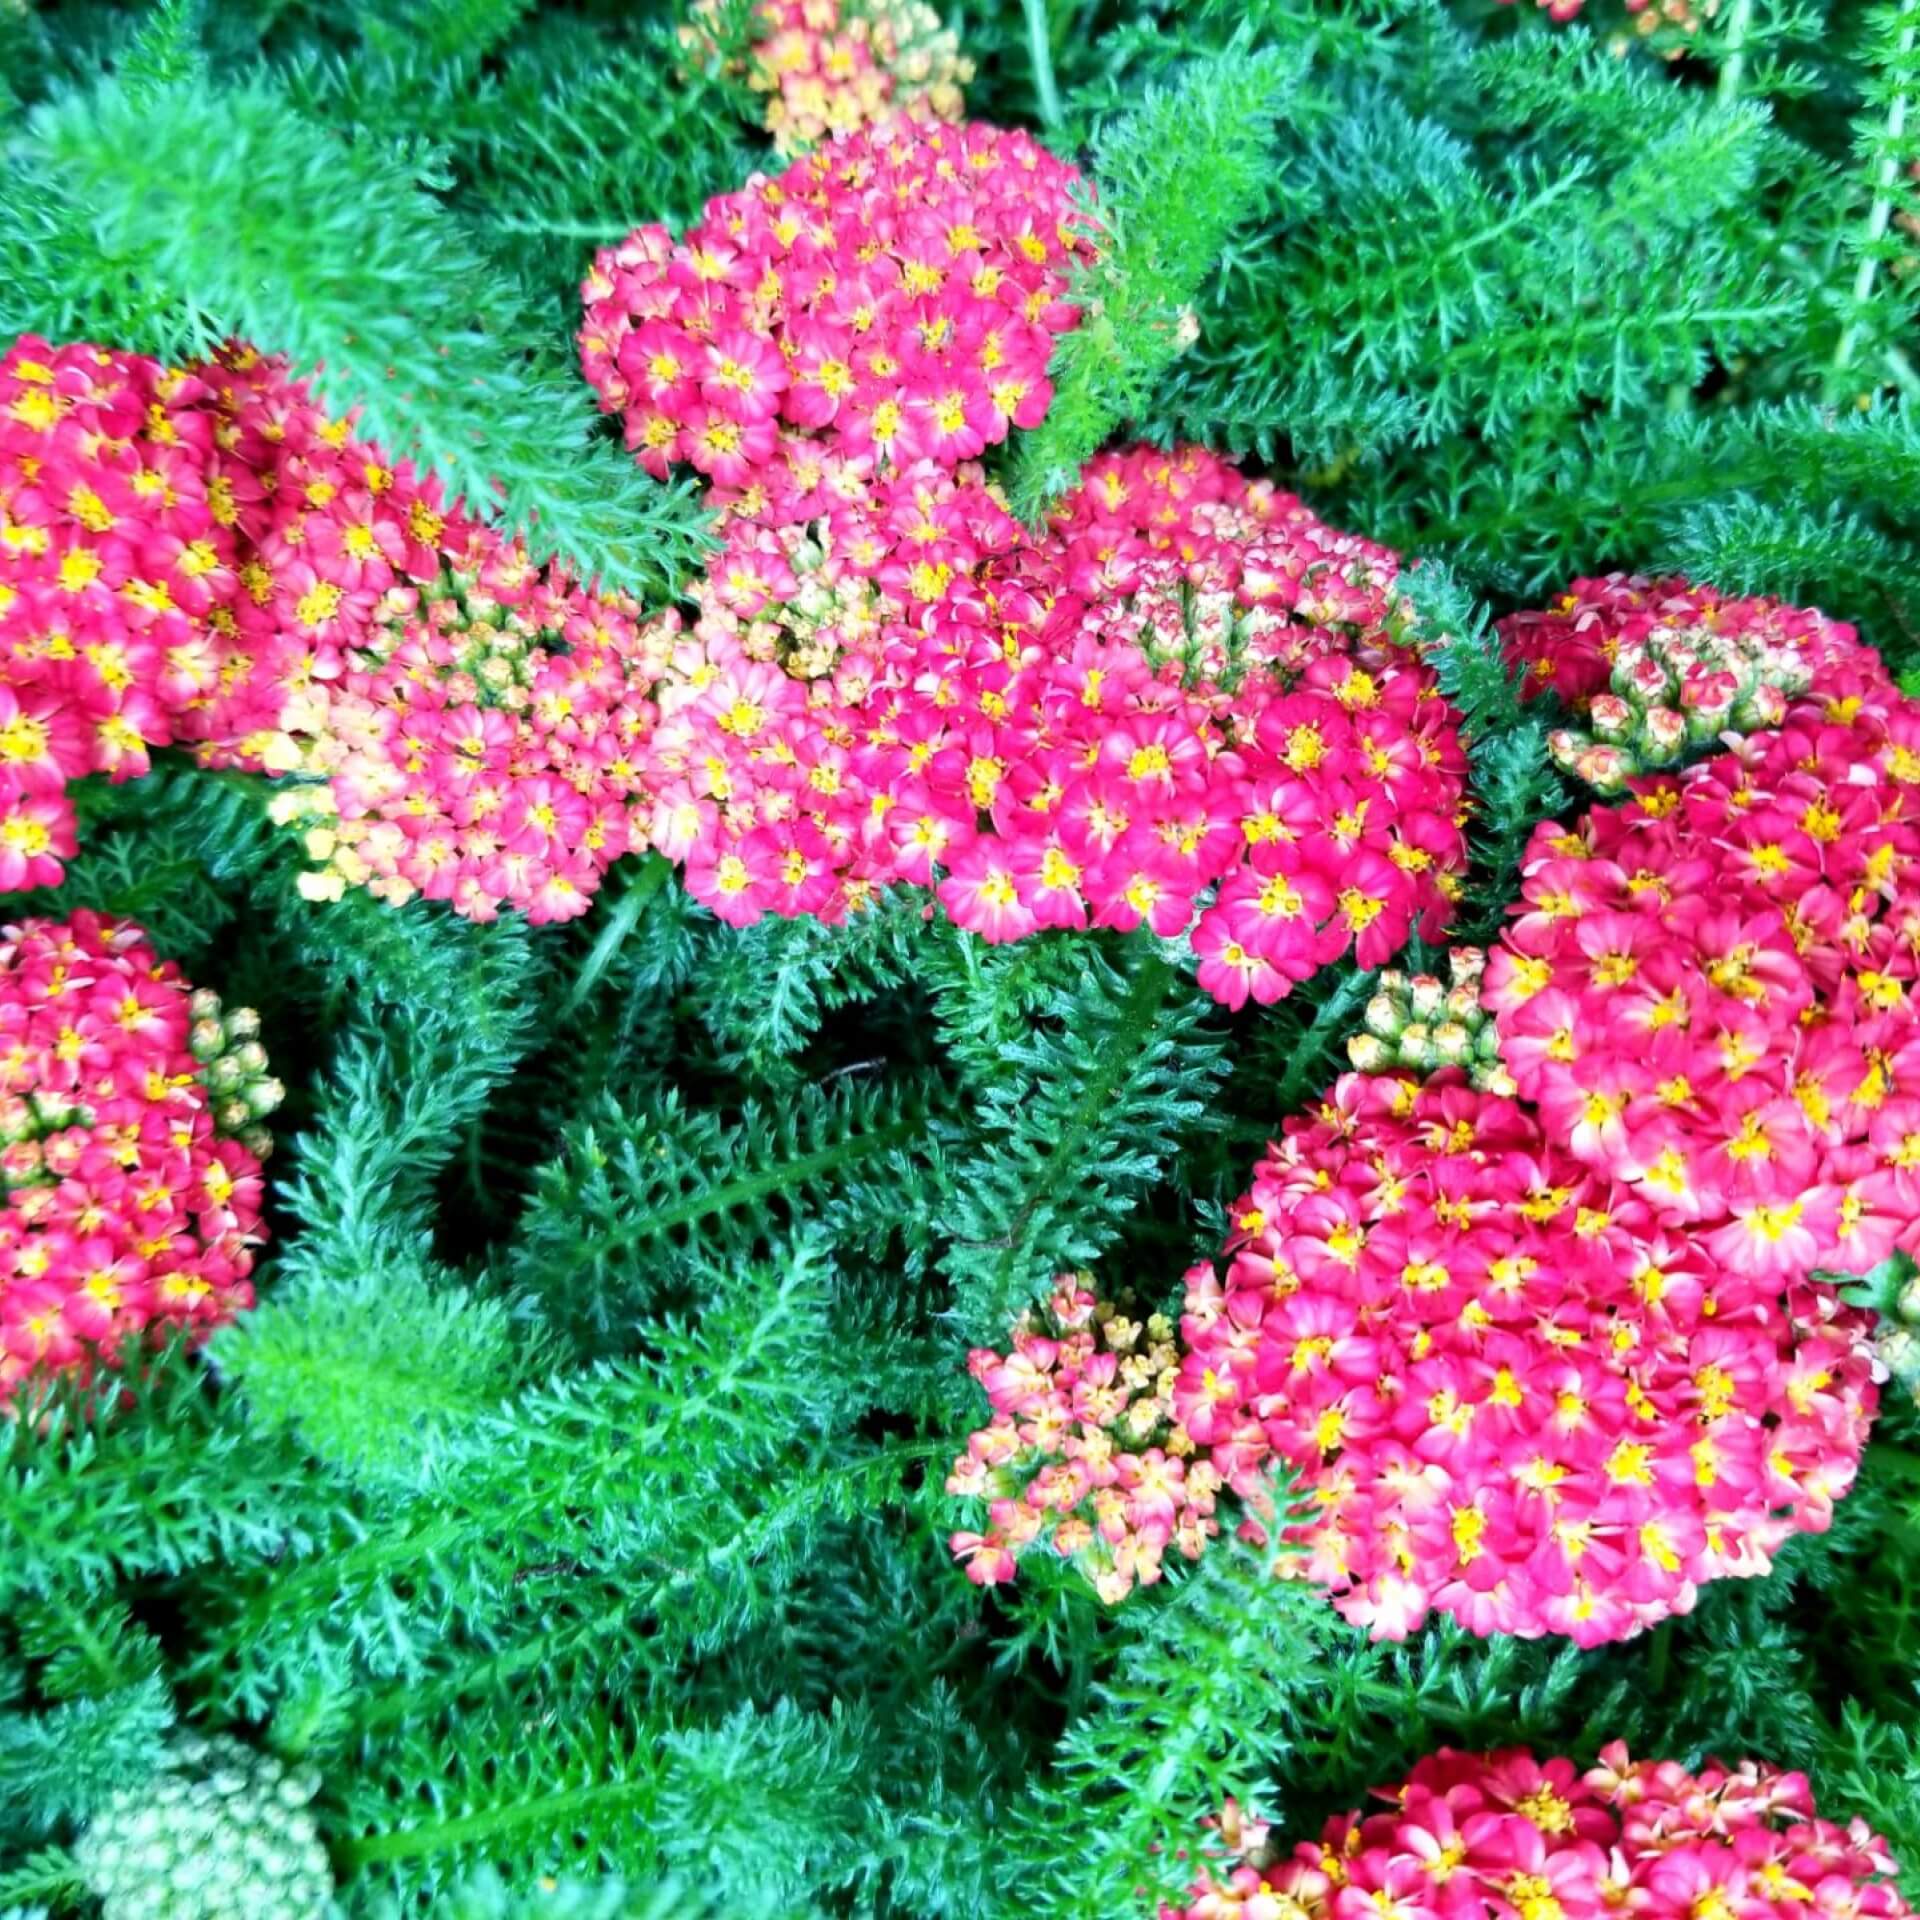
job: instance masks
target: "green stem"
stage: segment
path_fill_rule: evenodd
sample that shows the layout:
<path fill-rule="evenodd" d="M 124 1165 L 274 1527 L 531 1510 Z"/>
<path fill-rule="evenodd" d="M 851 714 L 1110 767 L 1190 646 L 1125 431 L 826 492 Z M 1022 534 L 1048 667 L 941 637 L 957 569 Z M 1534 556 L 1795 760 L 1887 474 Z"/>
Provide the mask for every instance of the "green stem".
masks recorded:
<path fill-rule="evenodd" d="M 1893 190 L 1900 170 L 1896 147 L 1904 131 L 1908 110 L 1908 94 L 1904 88 L 1895 94 L 1888 111 L 1886 133 L 1888 147 L 1877 172 L 1875 198 L 1870 206 L 1860 262 L 1853 287 L 1854 318 L 1845 325 L 1836 348 L 1833 366 L 1836 375 L 1844 372 L 1851 362 L 1862 327 L 1858 315 L 1871 295 L 1878 265 L 1875 249 L 1890 223 L 1893 205 Z M 1909 19 L 1902 31 L 1898 45 L 1897 65 L 1903 70 L 1914 49 L 1920 21 Z"/>
<path fill-rule="evenodd" d="M 1666 1682 L 1671 1654 L 1673 1623 L 1669 1618 L 1657 1628 L 1653 1637 L 1648 1665 L 1647 1682 L 1650 1694 L 1657 1698 Z"/>
<path fill-rule="evenodd" d="M 1023 6 L 1039 116 L 1045 126 L 1051 128 L 1058 125 L 1062 116 L 1061 102 L 1053 70 L 1051 50 L 1051 28 L 1045 0 L 1023 0 Z"/>
<path fill-rule="evenodd" d="M 671 871 L 670 863 L 658 853 L 650 853 L 609 915 L 559 1012 L 563 1018 L 573 1013 L 584 1003 L 619 952 L 649 902 L 662 889 Z"/>
<path fill-rule="evenodd" d="M 1727 26 L 1727 56 L 1720 70 L 1717 85 L 1717 98 L 1723 104 L 1730 104 L 1739 96 L 1746 58 L 1745 44 L 1752 22 L 1754 0 L 1737 0 Z"/>

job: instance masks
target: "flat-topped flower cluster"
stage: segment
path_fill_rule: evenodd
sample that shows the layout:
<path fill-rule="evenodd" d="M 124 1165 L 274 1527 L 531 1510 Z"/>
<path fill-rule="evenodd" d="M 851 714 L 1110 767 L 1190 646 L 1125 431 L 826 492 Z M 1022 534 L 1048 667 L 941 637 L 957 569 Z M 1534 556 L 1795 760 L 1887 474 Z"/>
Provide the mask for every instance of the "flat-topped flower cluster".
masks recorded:
<path fill-rule="evenodd" d="M 996 1419 L 972 1437 L 946 1482 L 950 1495 L 987 1502 L 991 1534 L 956 1534 L 953 1544 L 975 1582 L 986 1586 L 1012 1577 L 1019 1555 L 1040 1544 L 1064 1558 L 1091 1554 L 1098 1562 L 1096 1589 L 1110 1604 L 1159 1579 L 1169 1545 L 1193 1560 L 1218 1530 L 1213 1507 L 1222 1482 L 1210 1463 L 1188 1459 L 1195 1449 L 1176 1423 L 1173 1395 L 1179 1360 L 1173 1324 L 1156 1314 L 1143 1321 L 1094 1296 L 1082 1274 L 1064 1277 L 1042 1309 L 1022 1316 L 1007 1356 L 977 1348 L 969 1368 L 993 1401 Z"/>
<path fill-rule="evenodd" d="M 1185 1906 L 1162 1908 L 1163 1920 L 1455 1920 L 1492 1913 L 1538 1920 L 1594 1920 L 1623 1912 L 1654 1920 L 1785 1920 L 1808 1913 L 1843 1913 L 1861 1920 L 1903 1920 L 1908 1913 L 1885 1842 L 1857 1817 L 1843 1826 L 1818 1815 L 1806 1776 L 1747 1761 L 1731 1767 L 1711 1762 L 1693 1771 L 1671 1761 L 1634 1761 L 1617 1741 L 1586 1771 L 1563 1758 L 1538 1761 L 1524 1748 L 1480 1755 L 1443 1749 L 1419 1762 L 1403 1785 L 1381 1793 L 1382 1811 L 1338 1814 L 1320 1835 L 1281 1855 L 1266 1825 L 1231 1806 L 1217 1824 L 1219 1849 L 1241 1861 L 1204 1870 Z"/>
<path fill-rule="evenodd" d="M 1624 806 L 1594 809 L 1569 832 L 1543 825 L 1525 857 L 1522 901 L 1488 965 L 1483 997 L 1519 1091 L 1579 1162 L 1620 1182 L 1730 1270 L 1784 1275 L 1819 1268 L 1861 1273 L 1920 1233 L 1920 1035 L 1913 992 L 1920 969 L 1920 707 L 1865 678 L 1793 709 L 1783 727 L 1702 764 L 1682 780 L 1651 783 Z"/>
<path fill-rule="evenodd" d="M 1052 390 L 1046 374 L 1054 337 L 1078 319 L 1065 297 L 1072 263 L 1091 254 L 1091 229 L 1072 198 L 1077 175 L 1023 132 L 895 118 L 817 149 L 781 173 L 709 202 L 704 219 L 676 243 L 665 227 L 647 225 L 598 255 L 583 287 L 582 366 L 604 407 L 620 415 L 641 465 L 661 476 L 678 460 L 708 476 L 718 506 L 784 525 L 804 488 L 793 471 L 830 452 L 884 473 L 929 460 L 947 471 L 1044 415 Z"/>
<path fill-rule="evenodd" d="M 1277 999 L 1342 951 L 1380 962 L 1418 926 L 1437 933 L 1466 852 L 1459 822 L 1466 769 L 1451 710 L 1414 654 L 1395 641 L 1392 556 L 1329 530 L 1301 506 L 1206 453 L 1136 450 L 1097 461 L 1047 537 L 1031 542 L 971 472 L 913 471 L 823 500 L 819 518 L 779 530 L 739 527 L 699 593 L 700 613 L 660 689 L 654 844 L 686 865 L 690 889 L 724 918 L 744 923 L 768 912 L 839 918 L 891 883 L 932 885 L 950 918 L 994 942 L 1087 925 L 1192 935 L 1204 987 L 1230 1005 Z"/>
<path fill-rule="evenodd" d="M 1618 795 L 1637 776 L 1672 768 L 1734 736 L 1779 727 L 1793 699 L 1846 673 L 1873 673 L 1878 662 L 1851 625 L 1765 597 L 1731 598 L 1678 578 L 1657 579 L 1617 573 L 1574 582 L 1552 607 L 1510 615 L 1498 624 L 1503 644 L 1529 695 L 1551 692 L 1569 709 L 1571 722 L 1548 737 L 1557 764 L 1605 795 Z"/>
<path fill-rule="evenodd" d="M 1831 1285 L 1806 1276 L 1730 1271 L 1656 1208 L 1571 1155 L 1522 1103 L 1473 1090 L 1448 1069 L 1423 1088 L 1401 1078 L 1343 1078 L 1318 1114 L 1291 1121 L 1236 1208 L 1224 1279 L 1208 1264 L 1189 1274 L 1175 1410 L 1187 1436 L 1258 1516 L 1274 1465 L 1288 1467 L 1319 1511 L 1282 1534 L 1343 1615 L 1382 1637 L 1401 1638 L 1437 1609 L 1479 1633 L 1565 1634 L 1584 1645 L 1615 1639 L 1692 1604 L 1702 1582 L 1761 1571 L 1792 1531 L 1823 1528 L 1852 1482 L 1876 1400 L 1864 1316 L 1842 1307 Z"/>
<path fill-rule="evenodd" d="M 191 991 L 172 963 L 158 959 L 137 926 L 82 911 L 65 924 L 33 919 L 0 930 L 0 1182 L 0 1402 L 34 1369 L 86 1369 L 95 1359 L 113 1360 L 151 1328 L 212 1326 L 252 1304 L 252 1251 L 262 1238 L 259 1119 L 278 1101 L 278 1085 L 266 1079 L 251 1017 Z"/>

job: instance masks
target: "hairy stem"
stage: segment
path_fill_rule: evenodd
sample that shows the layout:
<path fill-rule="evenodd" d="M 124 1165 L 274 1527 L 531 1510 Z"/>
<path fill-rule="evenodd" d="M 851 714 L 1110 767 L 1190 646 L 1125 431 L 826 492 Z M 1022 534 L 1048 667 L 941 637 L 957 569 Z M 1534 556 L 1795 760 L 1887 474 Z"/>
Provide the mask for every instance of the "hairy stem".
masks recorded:
<path fill-rule="evenodd" d="M 1862 328 L 1858 315 L 1872 294 L 1878 263 L 1875 249 L 1891 221 L 1894 187 L 1898 177 L 1897 144 L 1903 132 L 1910 102 L 1905 88 L 1896 93 L 1889 107 L 1886 128 L 1889 149 L 1877 168 L 1876 191 L 1867 218 L 1863 251 L 1853 286 L 1854 318 L 1847 323 L 1837 344 L 1833 365 L 1835 374 L 1843 373 L 1851 363 Z M 1913 52 L 1920 20 L 1910 18 L 1903 28 L 1897 47 L 1901 66 Z"/>
<path fill-rule="evenodd" d="M 1058 125 L 1062 113 L 1061 102 L 1053 69 L 1051 50 L 1051 28 L 1047 10 L 1047 0 L 1023 0 L 1030 56 L 1033 68 L 1037 110 L 1042 123 L 1049 128 Z"/>

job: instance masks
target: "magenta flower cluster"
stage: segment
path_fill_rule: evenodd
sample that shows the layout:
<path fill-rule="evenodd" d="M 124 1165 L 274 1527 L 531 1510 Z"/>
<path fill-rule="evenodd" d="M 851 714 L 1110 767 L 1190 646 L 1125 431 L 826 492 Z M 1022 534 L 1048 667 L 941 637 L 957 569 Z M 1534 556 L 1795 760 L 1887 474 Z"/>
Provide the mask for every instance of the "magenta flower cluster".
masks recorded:
<path fill-rule="evenodd" d="M 1845 1916 L 1847 1920 L 1904 1920 L 1908 1913 L 1885 1842 L 1857 1817 L 1844 1825 L 1819 1817 L 1806 1776 L 1747 1762 L 1688 1769 L 1674 1762 L 1635 1760 L 1616 1741 L 1585 1771 L 1566 1759 L 1537 1760 L 1523 1748 L 1481 1755 L 1443 1749 L 1419 1762 L 1404 1783 L 1380 1794 L 1382 1809 L 1332 1817 L 1318 1841 L 1303 1841 L 1282 1856 L 1266 1824 L 1231 1805 L 1215 1825 L 1215 1862 L 1201 1874 L 1186 1905 L 1162 1908 L 1162 1920 L 1476 1920 L 1487 1914 L 1522 1920 L 1601 1920 L 1626 1913 L 1640 1920 L 1796 1920 L 1807 1914 Z"/>

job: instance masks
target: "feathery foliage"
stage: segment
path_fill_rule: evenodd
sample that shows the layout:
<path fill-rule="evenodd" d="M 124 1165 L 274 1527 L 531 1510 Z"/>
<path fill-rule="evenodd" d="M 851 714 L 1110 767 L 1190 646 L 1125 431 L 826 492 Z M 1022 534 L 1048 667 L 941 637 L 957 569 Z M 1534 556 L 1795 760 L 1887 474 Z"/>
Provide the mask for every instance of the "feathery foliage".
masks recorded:
<path fill-rule="evenodd" d="M 1345 959 L 1276 1005 L 1226 1012 L 1200 991 L 1186 946 L 1102 930 L 989 945 L 900 888 L 843 924 L 721 925 L 658 855 L 624 859 L 578 923 L 471 925 L 437 904 L 303 898 L 297 841 L 268 820 L 262 782 L 166 749 L 147 778 L 75 788 L 81 846 L 60 889 L 9 896 L 8 914 L 133 916 L 191 977 L 252 1008 L 288 1102 L 276 1122 L 258 1307 L 202 1343 L 142 1351 L 114 1383 L 33 1385 L 0 1424 L 0 1920 L 98 1914 L 75 1849 L 108 1798 L 149 1781 L 183 1730 L 226 1734 L 313 1771 L 341 1920 L 1146 1920 L 1189 1883 L 1202 1824 L 1233 1796 L 1297 1838 L 1441 1745 L 1756 1758 L 1808 1770 L 1824 1812 L 1881 1828 L 1920 1898 L 1920 1413 L 1892 1386 L 1857 1488 L 1763 1580 L 1720 1582 L 1652 1633 L 1592 1651 L 1429 1626 L 1405 1644 L 1372 1643 L 1233 1531 L 1114 1610 L 1039 1553 L 1012 1587 L 975 1588 L 954 1564 L 946 1473 L 984 1411 L 966 1359 L 1074 1269 L 1177 1316 L 1183 1271 L 1218 1247 L 1260 1148 L 1334 1079 L 1376 977 Z M 1920 652 L 1920 4 L 1733 0 L 1694 23 L 1598 0 L 1565 25 L 1524 0 L 969 0 L 941 9 L 975 67 L 969 114 L 1022 127 L 1083 167 L 1099 256 L 1078 270 L 1044 423 L 987 455 L 988 476 L 1031 522 L 1100 447 L 1134 437 L 1238 453 L 1327 518 L 1399 548 L 1412 632 L 1462 718 L 1473 864 L 1450 938 L 1498 926 L 1531 828 L 1576 803 L 1544 752 L 1554 709 L 1522 700 L 1493 623 L 1581 575 L 1631 567 L 1820 604 L 1913 674 Z M 768 24 L 743 0 L 694 16 L 682 0 L 0 1 L 0 327 L 187 357 L 235 335 L 290 358 L 337 413 L 580 572 L 669 603 L 703 560 L 710 528 L 693 482 L 646 479 L 576 372 L 577 286 L 595 250 L 654 220 L 677 230 L 775 157 L 749 61 Z M 1848 1296 L 1892 1315 L 1914 1270 L 1896 1260 Z"/>

